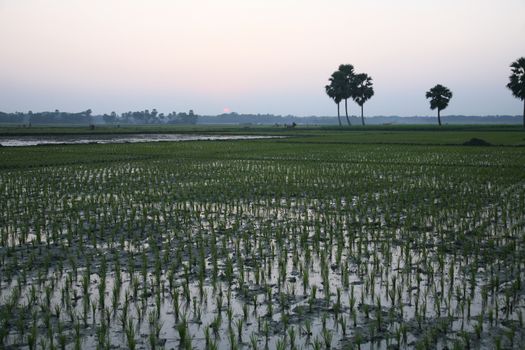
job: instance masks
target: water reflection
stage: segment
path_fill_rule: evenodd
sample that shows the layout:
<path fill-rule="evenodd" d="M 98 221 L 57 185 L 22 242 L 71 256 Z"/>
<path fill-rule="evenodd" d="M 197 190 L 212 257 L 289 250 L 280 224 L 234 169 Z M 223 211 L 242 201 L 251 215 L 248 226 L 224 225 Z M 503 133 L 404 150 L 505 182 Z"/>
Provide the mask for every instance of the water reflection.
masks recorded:
<path fill-rule="evenodd" d="M 8 147 L 21 146 L 53 145 L 68 144 L 83 144 L 94 143 L 98 144 L 121 143 L 156 142 L 169 141 L 184 141 L 207 140 L 236 140 L 255 139 L 272 138 L 273 136 L 230 135 L 212 135 L 178 134 L 135 134 L 129 135 L 115 134 L 105 135 L 73 135 L 19 136 L 8 136 L 0 137 L 0 145 Z"/>

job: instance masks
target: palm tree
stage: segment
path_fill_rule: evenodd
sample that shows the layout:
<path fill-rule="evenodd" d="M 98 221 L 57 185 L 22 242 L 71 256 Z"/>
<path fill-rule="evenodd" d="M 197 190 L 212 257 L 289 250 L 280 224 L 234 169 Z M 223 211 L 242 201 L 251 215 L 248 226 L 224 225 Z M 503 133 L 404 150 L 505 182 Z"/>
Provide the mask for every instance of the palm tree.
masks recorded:
<path fill-rule="evenodd" d="M 523 126 L 525 129 L 525 57 L 521 57 L 511 64 L 512 73 L 509 78 L 510 82 L 506 86 L 511 90 L 513 95 L 517 98 L 521 99 L 524 103 L 523 122 Z"/>
<path fill-rule="evenodd" d="M 341 127 L 342 125 L 340 117 L 340 103 L 343 99 L 345 86 L 345 77 L 343 73 L 339 71 L 335 71 L 331 76 L 329 80 L 330 84 L 325 86 L 325 90 L 327 94 L 337 105 L 337 111 L 339 126 Z"/>
<path fill-rule="evenodd" d="M 437 108 L 438 112 L 438 123 L 440 127 L 441 125 L 440 112 L 447 107 L 449 102 L 453 95 L 451 91 L 446 87 L 442 85 L 438 84 L 425 93 L 428 100 L 430 97 L 430 108 L 433 110 Z"/>
<path fill-rule="evenodd" d="M 356 75 L 354 79 L 355 81 L 353 96 L 354 101 L 361 107 L 361 117 L 363 126 L 365 125 L 363 111 L 363 106 L 366 101 L 371 98 L 374 94 L 372 79 L 366 73 L 362 73 Z"/>
<path fill-rule="evenodd" d="M 350 126 L 351 124 L 349 119 L 348 114 L 347 100 L 353 96 L 355 87 L 354 79 L 355 77 L 354 69 L 353 65 L 349 64 L 340 64 L 338 71 L 344 75 L 345 81 L 342 98 L 344 99 L 345 103 L 345 113 L 348 125 Z"/>

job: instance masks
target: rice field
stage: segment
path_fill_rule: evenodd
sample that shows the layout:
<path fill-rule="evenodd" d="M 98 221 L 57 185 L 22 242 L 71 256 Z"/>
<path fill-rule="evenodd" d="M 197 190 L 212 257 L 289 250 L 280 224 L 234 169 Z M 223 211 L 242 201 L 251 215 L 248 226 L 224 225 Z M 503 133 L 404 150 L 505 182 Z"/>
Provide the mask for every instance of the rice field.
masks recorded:
<path fill-rule="evenodd" d="M 329 137 L 317 136 L 313 144 L 305 138 L 267 140 L 53 146 L 0 149 L 0 348 L 63 349 L 521 349 L 525 341 L 525 149 L 521 147 L 475 147 L 415 144 L 331 143 Z"/>

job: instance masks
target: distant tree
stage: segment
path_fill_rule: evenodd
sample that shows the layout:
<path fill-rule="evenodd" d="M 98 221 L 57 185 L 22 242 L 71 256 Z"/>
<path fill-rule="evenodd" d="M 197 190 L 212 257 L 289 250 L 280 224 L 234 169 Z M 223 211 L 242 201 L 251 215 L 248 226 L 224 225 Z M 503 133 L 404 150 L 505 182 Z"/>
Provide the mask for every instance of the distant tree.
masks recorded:
<path fill-rule="evenodd" d="M 354 96 L 355 84 L 355 74 L 353 65 L 349 64 L 340 64 L 338 71 L 342 73 L 345 79 L 344 84 L 342 90 L 342 98 L 345 102 L 345 114 L 349 127 L 351 124 L 348 115 L 348 111 L 347 100 Z"/>
<path fill-rule="evenodd" d="M 31 125 L 31 119 L 33 115 L 33 113 L 30 109 L 27 114 L 27 117 L 24 117 L 23 120 L 24 123 L 28 123 L 30 127 Z"/>
<path fill-rule="evenodd" d="M 342 125 L 340 117 L 340 103 L 344 96 L 344 91 L 346 82 L 345 79 L 345 75 L 339 71 L 335 71 L 329 78 L 330 84 L 325 86 L 325 90 L 327 95 L 337 104 L 337 114 L 340 128 Z"/>
<path fill-rule="evenodd" d="M 92 111 L 93 110 L 89 109 L 85 111 L 80 113 L 80 117 L 83 117 L 84 120 L 85 118 L 90 125 L 90 128 L 92 124 L 94 129 L 94 124 L 92 118 Z"/>
<path fill-rule="evenodd" d="M 520 99 L 524 102 L 523 121 L 523 126 L 525 129 L 525 57 L 521 57 L 511 64 L 512 73 L 509 77 L 510 82 L 506 85 L 512 92 L 515 97 Z"/>
<path fill-rule="evenodd" d="M 426 92 L 426 98 L 430 100 L 430 107 L 432 110 L 437 109 L 438 111 L 438 124 L 441 126 L 440 112 L 447 107 L 449 102 L 453 95 L 451 91 L 446 87 L 442 85 L 438 84 Z"/>
<path fill-rule="evenodd" d="M 104 122 L 108 124 L 112 124 L 118 122 L 118 118 L 116 112 L 112 111 L 110 115 L 104 114 L 103 117 Z"/>
<path fill-rule="evenodd" d="M 184 124 L 193 124 L 193 125 L 197 123 L 198 116 L 196 115 L 192 109 L 190 109 L 188 114 L 183 113 L 182 122 Z"/>
<path fill-rule="evenodd" d="M 361 113 L 362 125 L 365 125 L 364 119 L 363 108 L 364 103 L 371 98 L 374 94 L 372 79 L 366 73 L 363 73 L 355 75 L 354 80 L 354 84 L 355 84 L 353 92 L 353 98 L 356 103 L 361 107 Z"/>
<path fill-rule="evenodd" d="M 198 120 L 198 115 L 193 112 L 193 110 L 190 110 L 189 113 L 181 112 L 183 113 L 177 113 L 175 112 L 168 114 L 167 118 L 166 123 L 171 124 L 196 124 Z"/>

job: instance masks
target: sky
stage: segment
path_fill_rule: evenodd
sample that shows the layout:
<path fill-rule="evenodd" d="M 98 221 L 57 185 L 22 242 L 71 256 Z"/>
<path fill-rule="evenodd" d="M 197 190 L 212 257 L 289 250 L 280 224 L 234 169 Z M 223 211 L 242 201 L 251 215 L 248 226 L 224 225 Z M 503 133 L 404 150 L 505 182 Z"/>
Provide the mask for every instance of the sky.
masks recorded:
<path fill-rule="evenodd" d="M 324 89 L 330 75 L 342 63 L 354 65 L 357 72 L 367 73 L 373 78 L 375 94 L 365 105 L 365 115 L 433 115 L 425 96 L 426 90 L 439 83 L 449 87 L 454 96 L 444 114 L 481 115 L 522 114 L 522 103 L 505 87 L 510 73 L 509 64 L 525 54 L 525 0 L 162 0 L 0 0 L 0 112 L 58 110 L 71 112 L 92 109 L 95 114 L 156 108 L 160 112 L 180 112 L 192 109 L 198 114 L 213 115 L 225 112 L 333 116 L 337 107 L 326 95 Z M 358 114 L 357 105 L 350 103 L 350 114 Z"/>

